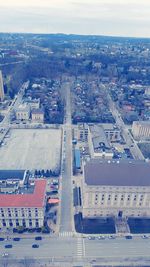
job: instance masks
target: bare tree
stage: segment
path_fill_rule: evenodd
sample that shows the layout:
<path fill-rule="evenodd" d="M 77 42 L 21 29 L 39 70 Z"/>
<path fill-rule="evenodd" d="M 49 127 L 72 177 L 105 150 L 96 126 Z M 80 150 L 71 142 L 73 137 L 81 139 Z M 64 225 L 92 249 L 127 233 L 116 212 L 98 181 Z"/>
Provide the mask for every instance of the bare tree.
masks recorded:
<path fill-rule="evenodd" d="M 0 266 L 4 267 L 8 267 L 10 262 L 9 263 L 9 259 L 7 257 L 3 258 L 0 262 Z"/>

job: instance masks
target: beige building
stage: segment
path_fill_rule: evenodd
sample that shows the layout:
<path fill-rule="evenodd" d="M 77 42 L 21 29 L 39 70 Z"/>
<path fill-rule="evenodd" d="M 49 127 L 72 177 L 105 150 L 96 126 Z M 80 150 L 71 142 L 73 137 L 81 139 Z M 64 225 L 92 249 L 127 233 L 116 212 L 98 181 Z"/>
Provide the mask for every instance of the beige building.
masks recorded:
<path fill-rule="evenodd" d="M 113 155 L 113 152 L 111 148 L 110 144 L 107 139 L 104 131 L 102 127 L 98 125 L 89 125 L 88 141 L 90 154 L 91 158 L 99 158 L 108 159 L 112 159 Z"/>
<path fill-rule="evenodd" d="M 0 100 L 3 101 L 4 99 L 4 89 L 3 82 L 2 73 L 0 69 Z"/>
<path fill-rule="evenodd" d="M 25 104 L 21 104 L 16 111 L 16 119 L 19 120 L 29 120 L 30 116 L 30 109 L 29 105 L 28 105 L 24 103 Z"/>
<path fill-rule="evenodd" d="M 0 197 L 0 228 L 6 228 L 4 227 L 11 228 L 9 227 L 16 228 L 20 226 L 30 228 L 42 227 L 44 223 L 45 210 L 46 202 L 46 181 L 44 180 L 37 180 L 35 183 L 35 187 L 33 193 L 17 194 L 1 194 Z"/>
<path fill-rule="evenodd" d="M 104 123 L 106 124 L 99 124 L 99 128 L 100 126 L 103 130 L 103 135 L 105 135 L 108 141 L 111 142 L 117 142 L 121 140 L 120 130 L 113 124 L 108 124 Z M 89 127 L 95 124 L 78 123 L 76 127 L 74 127 L 74 136 L 77 140 L 85 142 L 88 141 Z"/>
<path fill-rule="evenodd" d="M 42 109 L 33 109 L 32 112 L 32 122 L 36 122 L 43 123 L 44 121 L 44 113 Z"/>
<path fill-rule="evenodd" d="M 139 139 L 143 140 L 150 139 L 150 121 L 134 121 L 132 125 L 132 132 L 135 139 Z"/>
<path fill-rule="evenodd" d="M 106 137 L 109 142 L 117 142 L 121 140 L 120 130 L 113 124 L 103 124 L 102 126 L 105 133 Z"/>
<path fill-rule="evenodd" d="M 108 217 L 112 216 L 119 217 L 150 217 L 150 166 L 148 163 L 136 161 L 129 162 L 123 161 L 122 162 L 116 161 L 106 161 L 92 160 L 86 163 L 84 167 L 84 177 L 82 185 L 82 193 L 83 217 L 95 218 L 96 217 Z"/>

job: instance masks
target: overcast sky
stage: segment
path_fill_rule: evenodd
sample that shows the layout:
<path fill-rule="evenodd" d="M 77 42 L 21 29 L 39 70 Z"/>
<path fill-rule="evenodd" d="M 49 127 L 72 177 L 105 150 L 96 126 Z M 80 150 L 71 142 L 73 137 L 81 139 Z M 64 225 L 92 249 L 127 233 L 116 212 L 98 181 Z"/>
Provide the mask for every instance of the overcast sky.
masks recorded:
<path fill-rule="evenodd" d="M 87 34 L 110 35 L 144 37 L 150 37 L 150 0 L 0 0 L 0 32 L 22 32 L 45 33 L 64 33 Z"/>

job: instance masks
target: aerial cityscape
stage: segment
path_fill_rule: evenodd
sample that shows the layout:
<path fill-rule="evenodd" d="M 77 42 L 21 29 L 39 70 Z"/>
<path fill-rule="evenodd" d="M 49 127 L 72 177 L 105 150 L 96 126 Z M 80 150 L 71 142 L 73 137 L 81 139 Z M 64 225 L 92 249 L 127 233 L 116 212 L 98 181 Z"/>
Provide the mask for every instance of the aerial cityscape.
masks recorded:
<path fill-rule="evenodd" d="M 140 37 L 136 34 L 132 37 L 115 36 L 85 33 L 50 33 L 44 32 L 35 33 L 29 19 L 30 31 L 25 26 L 23 31 L 6 30 L 0 32 L 0 267 L 57 267 L 142 266 L 150 266 L 150 113 L 150 40 L 149 36 Z M 38 0 L 36 5 L 40 8 L 43 4 Z M 6 0 L 6 6 L 10 4 L 10 0 Z M 87 1 L 88 9 L 91 4 Z M 14 7 L 18 2 L 14 0 Z M 143 0 L 143 7 L 147 4 Z M 98 3 L 94 0 L 96 8 Z M 108 6 L 112 1 L 107 1 Z M 129 31 L 129 36 L 133 34 Z"/>

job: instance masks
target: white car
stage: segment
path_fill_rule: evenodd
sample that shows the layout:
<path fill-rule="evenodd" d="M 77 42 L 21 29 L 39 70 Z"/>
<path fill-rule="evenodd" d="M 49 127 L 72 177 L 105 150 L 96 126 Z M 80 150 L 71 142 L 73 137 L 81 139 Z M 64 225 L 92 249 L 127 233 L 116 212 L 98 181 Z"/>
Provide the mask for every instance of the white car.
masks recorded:
<path fill-rule="evenodd" d="M 111 235 L 107 237 L 110 239 L 115 239 L 115 236 Z"/>
<path fill-rule="evenodd" d="M 147 239 L 150 238 L 146 235 L 143 235 L 142 237 L 143 239 Z"/>
<path fill-rule="evenodd" d="M 104 239 L 105 239 L 105 236 L 101 235 L 103 236 L 98 236 L 98 238 L 99 240 Z"/>

